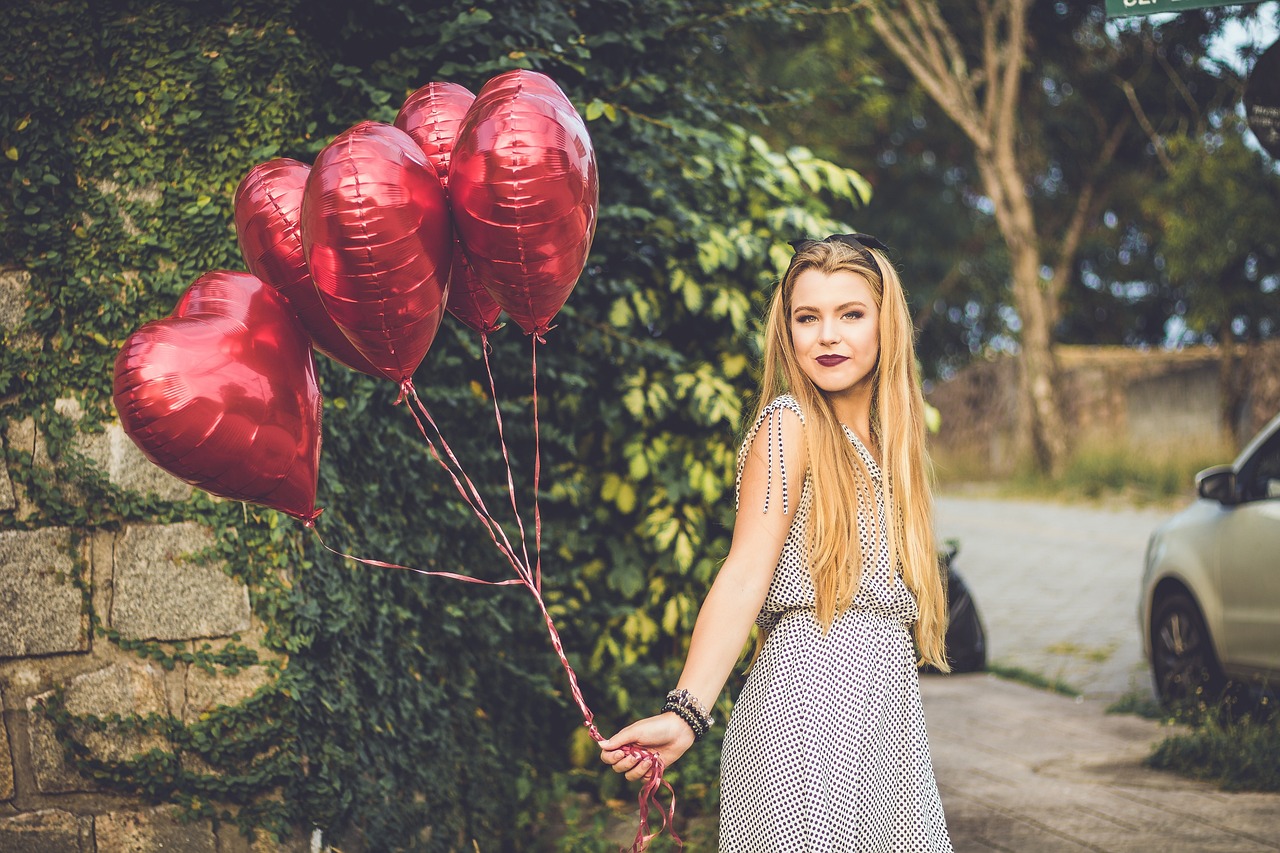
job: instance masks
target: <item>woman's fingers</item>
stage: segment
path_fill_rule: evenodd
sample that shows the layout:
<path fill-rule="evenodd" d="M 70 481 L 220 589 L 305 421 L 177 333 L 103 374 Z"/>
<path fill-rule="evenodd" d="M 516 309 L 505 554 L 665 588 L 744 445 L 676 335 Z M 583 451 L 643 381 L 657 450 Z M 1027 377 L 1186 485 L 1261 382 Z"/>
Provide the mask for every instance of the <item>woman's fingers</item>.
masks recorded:
<path fill-rule="evenodd" d="M 646 758 L 637 760 L 632 768 L 626 774 L 626 778 L 630 781 L 637 781 L 646 777 L 649 773 L 652 767 L 652 763 L 650 759 Z"/>

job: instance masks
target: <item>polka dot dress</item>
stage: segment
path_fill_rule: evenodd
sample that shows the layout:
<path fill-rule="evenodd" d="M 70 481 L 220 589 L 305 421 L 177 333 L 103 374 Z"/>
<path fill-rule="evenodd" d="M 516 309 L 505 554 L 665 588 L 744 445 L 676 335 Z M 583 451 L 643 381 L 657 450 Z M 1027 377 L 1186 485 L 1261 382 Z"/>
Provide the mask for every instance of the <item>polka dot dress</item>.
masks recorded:
<path fill-rule="evenodd" d="M 864 553 L 863 574 L 851 608 L 838 616 L 825 637 L 814 616 L 815 592 L 808 566 L 805 531 L 813 498 L 807 474 L 773 580 L 756 623 L 770 632 L 730 717 L 722 747 L 720 850 L 726 853 L 845 853 L 879 851 L 935 853 L 952 850 L 932 766 L 909 627 L 919 615 L 915 599 L 899 575 L 890 584 L 887 547 L 860 510 L 859 531 Z M 770 465 L 781 458 L 781 410 L 785 408 L 805 417 L 794 397 L 782 396 L 772 402 L 748 435 L 739 456 L 739 484 L 746 453 L 760 428 L 767 423 Z M 872 475 L 879 529 L 884 529 L 885 512 L 879 467 L 861 442 L 846 427 L 846 432 Z"/>

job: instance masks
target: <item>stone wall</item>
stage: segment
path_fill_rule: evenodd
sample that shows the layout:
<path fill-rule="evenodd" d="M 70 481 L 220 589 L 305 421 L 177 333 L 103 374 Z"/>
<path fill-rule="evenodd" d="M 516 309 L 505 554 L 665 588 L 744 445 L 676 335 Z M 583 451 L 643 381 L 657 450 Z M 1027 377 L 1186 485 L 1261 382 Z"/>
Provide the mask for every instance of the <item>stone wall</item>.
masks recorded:
<path fill-rule="evenodd" d="M 1117 347 L 1059 347 L 1060 385 L 1057 392 L 1073 447 L 1105 444 L 1147 453 L 1167 454 L 1187 447 L 1224 448 L 1222 462 L 1230 462 L 1230 447 L 1239 447 L 1280 411 L 1280 340 L 1261 344 L 1252 355 L 1251 382 L 1234 435 L 1223 427 L 1223 398 L 1220 349 L 1193 346 L 1174 351 L 1142 351 Z M 1018 421 L 1027 416 L 1019 408 L 1016 361 L 1010 356 L 975 363 L 928 389 L 927 398 L 942 414 L 942 430 L 930 440 L 941 471 L 953 465 L 962 478 L 1002 477 L 1011 474 L 1028 449 L 1018 446 Z"/>
<path fill-rule="evenodd" d="M 171 670 L 154 664 L 108 638 L 163 641 L 170 648 L 217 647 L 236 635 L 264 661 L 280 659 L 262 645 L 263 629 L 250 611 L 249 591 L 218 564 L 193 557 L 213 543 L 213 532 L 199 523 L 129 524 L 117 530 L 68 528 L 44 519 L 8 462 L 0 466 L 0 517 L 10 521 L 0 533 L 0 851 L 7 853 L 109 853 L 156 850 L 219 853 L 311 849 L 305 839 L 248 841 L 232 823 L 182 822 L 172 807 L 157 807 L 107 789 L 72 766 L 41 704 L 60 690 L 67 712 L 100 716 L 162 714 L 188 722 L 218 706 L 239 704 L 273 679 L 265 665 L 248 666 L 234 675 L 214 674 L 177 660 Z M 80 437 L 76 448 L 120 488 L 174 500 L 184 499 L 192 489 L 147 461 L 115 422 L 102 431 Z M 26 273 L 0 272 L 0 340 L 6 346 L 34 346 L 38 343 L 21 329 L 28 284 Z M 59 473 L 33 418 L 0 423 L 0 449 L 25 450 L 36 466 Z M 110 735 L 90 732 L 82 741 L 93 756 L 116 761 L 163 745 L 155 734 Z M 57 412 L 74 420 L 80 416 L 78 403 L 68 398 L 57 403 Z M 94 634 L 90 613 L 96 614 L 103 630 Z"/>

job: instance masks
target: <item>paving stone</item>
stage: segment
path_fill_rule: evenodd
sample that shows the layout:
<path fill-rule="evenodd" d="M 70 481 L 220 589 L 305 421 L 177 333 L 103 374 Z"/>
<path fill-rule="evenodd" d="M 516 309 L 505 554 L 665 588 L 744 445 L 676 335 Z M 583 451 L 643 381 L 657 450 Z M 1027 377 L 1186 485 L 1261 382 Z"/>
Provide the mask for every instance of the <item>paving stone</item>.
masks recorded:
<path fill-rule="evenodd" d="M 212 826 L 208 821 L 181 822 L 172 808 L 159 808 L 145 811 L 119 812 L 100 815 L 96 818 L 96 838 L 98 850 L 116 853 L 151 853 L 162 850 L 168 853 L 218 853 L 217 842 Z"/>
<path fill-rule="evenodd" d="M 8 657 L 86 651 L 89 647 L 87 615 L 83 613 L 83 594 L 71 580 L 74 563 L 70 553 L 71 543 L 70 530 L 63 528 L 48 528 L 39 530 L 0 532 L 0 612 L 3 616 L 3 628 L 0 632 L 0 657 Z"/>
<path fill-rule="evenodd" d="M 957 853 L 972 851 L 1159 851 L 1163 853 L 1241 853 L 1277 850 L 1276 826 L 1280 826 L 1280 793 L 1224 792 L 1208 784 L 1144 766 L 1144 760 L 1155 744 L 1173 732 L 1161 723 L 1128 715 L 1106 713 L 1106 701 L 1076 700 L 982 673 L 921 678 L 921 689 L 934 767 L 953 845 Z"/>
<path fill-rule="evenodd" d="M 110 623 L 125 638 L 171 640 L 227 636 L 250 628 L 250 611 L 247 587 L 230 578 L 218 563 L 200 562 L 189 556 L 214 544 L 213 534 L 207 527 L 193 522 L 168 525 L 132 525 L 117 538 L 113 571 L 113 588 Z"/>
<path fill-rule="evenodd" d="M 65 687 L 65 708 L 71 714 L 96 716 L 167 713 L 162 674 L 154 666 L 119 663 L 72 678 Z M 45 793 L 95 790 L 93 783 L 79 775 L 64 759 L 64 747 L 37 703 L 53 696 L 51 691 L 30 698 L 27 702 L 32 763 L 38 788 Z M 151 733 L 125 733 L 110 730 L 103 732 L 84 732 L 80 740 L 96 758 L 109 761 L 119 761 L 156 748 L 165 748 L 168 744 L 164 738 Z"/>
<path fill-rule="evenodd" d="M 93 853 L 94 849 L 92 825 L 92 818 L 75 815 L 65 811 L 49 809 L 0 818 L 0 851 L 7 853 Z M 108 848 L 98 847 L 99 852 L 106 853 Z"/>

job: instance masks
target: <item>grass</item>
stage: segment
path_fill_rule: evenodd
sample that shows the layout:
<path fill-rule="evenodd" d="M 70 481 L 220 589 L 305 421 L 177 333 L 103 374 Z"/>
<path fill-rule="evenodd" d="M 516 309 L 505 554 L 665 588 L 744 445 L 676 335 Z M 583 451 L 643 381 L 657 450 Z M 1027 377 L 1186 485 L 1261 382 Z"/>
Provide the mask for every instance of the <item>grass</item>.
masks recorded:
<path fill-rule="evenodd" d="M 1003 480 L 993 480 L 989 469 L 977 466 L 971 458 L 953 458 L 941 451 L 936 454 L 935 467 L 939 481 L 944 486 L 989 481 L 997 493 L 1008 496 L 1079 500 L 1119 499 L 1136 504 L 1168 504 L 1194 496 L 1195 473 L 1213 465 L 1229 463 L 1236 453 L 1226 442 L 1210 444 L 1131 447 L 1124 443 L 1104 444 L 1093 442 L 1076 448 L 1062 473 L 1056 477 L 1045 475 L 1029 464 L 1020 465 L 1013 475 Z"/>
<path fill-rule="evenodd" d="M 1242 709 L 1222 705 L 1197 708 L 1179 715 L 1191 726 L 1189 731 L 1171 736 L 1160 742 L 1146 761 L 1149 766 L 1212 782 L 1227 790 L 1280 791 L 1280 711 L 1266 694 Z"/>
<path fill-rule="evenodd" d="M 1145 762 L 1147 766 L 1214 783 L 1226 790 L 1280 791 L 1280 709 L 1271 693 L 1235 687 L 1227 689 L 1218 699 L 1190 704 L 1171 709 L 1161 705 L 1149 694 L 1133 691 L 1106 709 L 1111 713 L 1128 713 L 1180 726 L 1180 730 L 1157 744 Z"/>
<path fill-rule="evenodd" d="M 1077 690 L 1059 678 L 1051 678 L 1018 666 L 1005 665 L 997 663 L 988 663 L 987 671 L 1001 678 L 1022 683 L 1036 688 L 1050 691 L 1065 696 L 1073 698 L 1083 695 Z"/>

